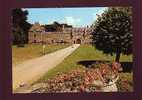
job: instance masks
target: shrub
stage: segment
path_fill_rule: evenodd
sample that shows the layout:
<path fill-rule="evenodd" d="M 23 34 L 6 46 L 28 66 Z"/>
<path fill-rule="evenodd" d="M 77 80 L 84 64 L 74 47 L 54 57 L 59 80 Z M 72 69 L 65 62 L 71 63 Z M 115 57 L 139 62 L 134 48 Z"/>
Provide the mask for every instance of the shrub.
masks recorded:
<path fill-rule="evenodd" d="M 101 87 L 105 86 L 105 85 L 109 84 L 109 82 L 113 80 L 119 74 L 115 72 L 114 73 L 113 66 L 116 63 L 97 63 L 97 67 L 89 68 L 76 69 L 69 72 L 64 73 L 60 73 L 58 74 L 54 77 L 49 79 L 43 83 L 41 83 L 46 85 L 41 85 L 39 88 L 32 91 L 34 93 L 49 93 L 66 92 L 91 92 L 100 91 Z M 131 80 L 131 76 L 129 77 L 127 77 L 122 74 L 119 75 L 121 75 L 120 82 L 117 83 L 118 87 L 119 85 L 119 90 L 125 90 L 129 91 L 130 90 L 129 88 L 131 87 L 127 87 L 130 85 L 124 85 L 123 85 L 125 81 L 126 79 L 128 82 L 133 80 Z M 98 85 L 96 87 L 96 81 Z M 96 64 L 92 65 L 95 66 L 95 65 Z"/>
<path fill-rule="evenodd" d="M 117 83 L 118 91 L 125 92 L 133 92 L 133 73 L 132 72 L 130 73 L 120 73 L 120 78 L 118 82 Z"/>

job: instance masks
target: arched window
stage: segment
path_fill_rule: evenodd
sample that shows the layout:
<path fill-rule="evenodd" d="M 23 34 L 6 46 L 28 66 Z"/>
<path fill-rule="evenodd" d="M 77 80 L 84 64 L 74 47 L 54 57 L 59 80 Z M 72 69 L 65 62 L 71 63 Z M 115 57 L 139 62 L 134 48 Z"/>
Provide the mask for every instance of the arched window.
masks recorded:
<path fill-rule="evenodd" d="M 61 38 L 61 43 L 65 43 L 64 42 Z"/>
<path fill-rule="evenodd" d="M 81 39 L 77 39 L 76 42 L 76 44 L 81 44 Z"/>
<path fill-rule="evenodd" d="M 36 40 L 34 40 L 34 43 L 36 43 Z"/>
<path fill-rule="evenodd" d="M 34 39 L 36 36 L 36 34 L 34 34 Z"/>
<path fill-rule="evenodd" d="M 51 40 L 52 43 L 54 43 L 54 40 Z"/>

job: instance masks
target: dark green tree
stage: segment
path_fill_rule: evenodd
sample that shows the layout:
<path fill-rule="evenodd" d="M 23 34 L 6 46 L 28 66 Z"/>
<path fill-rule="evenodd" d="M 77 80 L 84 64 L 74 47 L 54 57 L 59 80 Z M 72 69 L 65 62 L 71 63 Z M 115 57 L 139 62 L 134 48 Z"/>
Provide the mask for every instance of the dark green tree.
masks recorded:
<path fill-rule="evenodd" d="M 21 44 L 22 43 L 23 44 L 28 42 L 28 31 L 31 26 L 31 24 L 27 22 L 27 19 L 28 11 L 25 10 L 24 12 L 22 9 L 14 9 L 12 12 L 12 29 L 13 35 L 12 33 L 13 37 L 13 44 Z"/>
<path fill-rule="evenodd" d="M 54 32 L 59 31 L 63 30 L 62 29 L 61 23 L 60 25 L 59 23 L 55 21 L 56 22 L 52 22 L 54 23 L 49 25 L 44 25 L 46 31 Z"/>
<path fill-rule="evenodd" d="M 99 16 L 98 14 L 98 17 L 96 21 L 93 26 L 94 29 L 93 34 L 93 45 L 98 49 L 103 51 L 103 53 L 108 54 L 109 54 L 113 55 L 115 52 L 116 56 L 115 61 L 119 62 L 120 57 L 121 53 L 128 55 L 132 53 L 133 36 L 132 31 L 132 8 L 128 7 L 110 7 L 112 8 L 108 8 L 102 15 Z"/>

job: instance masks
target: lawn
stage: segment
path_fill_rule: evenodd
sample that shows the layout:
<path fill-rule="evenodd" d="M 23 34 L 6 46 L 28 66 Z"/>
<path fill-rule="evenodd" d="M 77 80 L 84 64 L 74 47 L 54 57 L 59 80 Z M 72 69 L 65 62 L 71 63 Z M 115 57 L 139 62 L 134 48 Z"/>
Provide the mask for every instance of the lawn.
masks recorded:
<path fill-rule="evenodd" d="M 79 62 L 87 62 L 99 60 L 104 61 L 114 61 L 115 57 L 115 55 L 113 56 L 103 54 L 102 52 L 97 50 L 96 48 L 91 46 L 92 45 L 81 45 L 74 53 L 69 56 L 61 63 L 54 68 L 48 71 L 45 75 L 46 76 L 44 76 L 37 81 L 37 82 L 41 82 L 45 81 L 54 76 L 58 74 L 59 73 L 69 72 L 69 71 L 79 68 L 83 68 L 84 66 L 83 64 L 79 64 Z M 128 55 L 121 55 L 120 61 L 123 62 L 132 62 L 132 55 L 126 56 Z"/>
<path fill-rule="evenodd" d="M 25 45 L 25 47 L 18 47 L 14 45 L 13 47 L 12 45 L 12 58 L 13 66 L 14 66 L 26 60 L 33 59 L 31 58 L 39 57 L 43 55 L 42 52 L 42 45 L 38 44 L 29 44 Z M 59 45 L 47 45 L 45 49 L 45 53 L 47 54 L 55 51 L 66 47 L 70 45 L 66 44 L 61 44 Z"/>

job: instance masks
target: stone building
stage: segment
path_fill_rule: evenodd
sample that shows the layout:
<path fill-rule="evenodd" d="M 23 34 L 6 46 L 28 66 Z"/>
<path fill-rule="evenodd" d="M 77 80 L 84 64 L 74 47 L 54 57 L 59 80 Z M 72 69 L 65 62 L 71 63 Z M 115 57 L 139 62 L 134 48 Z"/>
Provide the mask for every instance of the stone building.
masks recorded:
<path fill-rule="evenodd" d="M 76 44 L 74 43 L 81 44 L 88 44 L 92 42 L 91 35 L 92 37 L 91 32 L 92 34 L 92 29 L 88 27 L 82 28 L 75 28 L 66 24 L 58 24 L 56 28 L 58 28 L 58 30 L 54 31 L 47 31 L 47 29 L 38 23 L 36 23 L 30 28 L 29 33 L 29 35 L 28 40 L 29 38 L 29 43 L 43 43 L 50 44 L 65 43 L 74 44 L 72 43 Z"/>

